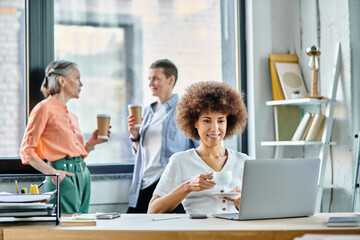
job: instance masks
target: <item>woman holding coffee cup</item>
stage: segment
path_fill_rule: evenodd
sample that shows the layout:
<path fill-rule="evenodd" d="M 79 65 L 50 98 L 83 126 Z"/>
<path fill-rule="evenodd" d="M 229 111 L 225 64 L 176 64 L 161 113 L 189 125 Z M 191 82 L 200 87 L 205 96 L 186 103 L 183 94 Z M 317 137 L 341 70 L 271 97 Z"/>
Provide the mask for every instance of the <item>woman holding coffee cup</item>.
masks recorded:
<path fill-rule="evenodd" d="M 37 104 L 31 112 L 26 130 L 21 145 L 20 154 L 23 164 L 29 164 L 44 174 L 59 174 L 59 179 L 61 184 L 60 199 L 60 208 L 62 213 L 87 213 L 89 207 L 91 178 L 89 172 L 83 159 L 87 157 L 90 151 L 94 149 L 94 146 L 107 141 L 107 139 L 98 139 L 98 130 L 94 131 L 90 139 L 84 145 L 84 138 L 79 127 L 77 116 L 68 110 L 66 103 L 73 98 L 79 98 L 80 90 L 83 85 L 80 79 L 80 73 L 76 64 L 68 61 L 53 61 L 47 67 L 45 72 L 46 76 L 42 84 L 41 90 L 46 99 Z M 56 178 L 52 177 L 51 180 L 45 183 L 45 191 L 51 191 L 55 189 Z M 44 163 L 44 159 L 48 160 L 48 164 Z M 106 135 L 110 135 L 109 131 Z"/>
<path fill-rule="evenodd" d="M 130 133 L 130 138 L 133 143 L 133 149 L 136 154 L 132 185 L 131 186 L 129 196 L 129 204 L 128 213 L 146 213 L 147 211 L 149 202 L 160 177 L 169 161 L 170 156 L 176 152 L 182 151 L 199 146 L 199 142 L 187 138 L 182 131 L 177 128 L 175 122 L 175 115 L 177 102 L 179 98 L 177 94 L 173 94 L 173 88 L 176 83 L 178 75 L 176 66 L 170 61 L 166 59 L 156 60 L 150 67 L 149 74 L 149 86 L 153 96 L 157 97 L 157 101 L 145 107 L 143 111 L 142 119 L 140 114 L 141 106 L 137 105 L 129 105 L 128 129 Z M 176 212 L 184 212 L 181 205 L 173 211 Z"/>
<path fill-rule="evenodd" d="M 201 143 L 198 148 L 176 153 L 172 156 L 155 190 L 149 206 L 148 213 L 166 213 L 182 202 L 187 213 L 223 213 L 234 212 L 239 208 L 242 177 L 244 162 L 250 157 L 245 154 L 223 147 L 222 140 L 230 137 L 236 133 L 241 133 L 246 126 L 247 118 L 247 111 L 242 99 L 242 95 L 234 90 L 227 84 L 216 82 L 202 82 L 191 85 L 178 103 L 176 119 L 178 127 L 183 130 L 188 137 L 195 140 L 201 139 Z"/>

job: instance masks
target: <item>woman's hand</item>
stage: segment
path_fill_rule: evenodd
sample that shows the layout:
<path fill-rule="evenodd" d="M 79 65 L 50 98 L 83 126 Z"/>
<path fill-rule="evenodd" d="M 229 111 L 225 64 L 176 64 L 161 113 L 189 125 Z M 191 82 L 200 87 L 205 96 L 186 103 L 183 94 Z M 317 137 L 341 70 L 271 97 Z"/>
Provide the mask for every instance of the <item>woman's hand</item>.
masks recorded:
<path fill-rule="evenodd" d="M 29 161 L 29 164 L 36 169 L 42 173 L 47 174 L 59 174 L 59 182 L 61 183 L 67 175 L 68 176 L 74 176 L 74 174 L 61 170 L 57 170 L 44 162 L 43 160 L 38 157 L 34 159 Z M 51 179 L 55 186 L 56 186 L 56 176 L 52 176 Z"/>
<path fill-rule="evenodd" d="M 135 122 L 135 117 L 131 116 L 128 116 L 127 121 L 128 119 L 128 131 L 130 132 L 132 140 L 133 139 L 134 139 L 138 138 L 139 134 L 139 128 L 135 128 L 136 120 Z"/>
<path fill-rule="evenodd" d="M 234 202 L 235 206 L 237 209 L 238 211 L 239 209 L 239 208 L 241 197 L 241 191 L 240 187 L 236 187 L 230 192 L 235 192 L 240 193 L 234 197 L 221 197 L 221 199 L 224 199 L 228 201 Z"/>
<path fill-rule="evenodd" d="M 196 191 L 200 191 L 210 189 L 214 187 L 215 185 L 215 183 L 211 181 L 208 181 L 212 179 L 212 173 L 205 173 L 203 174 L 199 174 L 194 177 L 188 181 L 187 186 L 188 192 Z"/>
<path fill-rule="evenodd" d="M 191 179 L 183 183 L 177 187 L 169 193 L 164 196 L 153 195 L 148 208 L 148 213 L 169 213 L 179 205 L 181 201 L 185 199 L 187 195 L 193 191 L 200 191 L 213 188 L 215 185 L 215 183 L 208 180 L 212 179 L 212 173 L 201 174 L 197 175 Z"/>
<path fill-rule="evenodd" d="M 93 130 L 95 131 L 93 132 L 91 137 L 87 143 L 88 143 L 91 149 L 94 148 L 95 145 L 100 144 L 104 142 L 106 142 L 109 140 L 107 139 L 99 139 L 98 136 L 98 129 L 95 129 L 97 130 Z M 110 137 L 111 132 L 110 130 L 111 126 L 109 126 L 108 137 Z"/>
<path fill-rule="evenodd" d="M 74 174 L 61 170 L 54 170 L 56 171 L 52 174 L 59 174 L 59 183 L 61 183 L 67 175 L 68 176 L 74 176 Z M 54 185 L 56 186 L 56 176 L 52 176 L 51 179 Z"/>

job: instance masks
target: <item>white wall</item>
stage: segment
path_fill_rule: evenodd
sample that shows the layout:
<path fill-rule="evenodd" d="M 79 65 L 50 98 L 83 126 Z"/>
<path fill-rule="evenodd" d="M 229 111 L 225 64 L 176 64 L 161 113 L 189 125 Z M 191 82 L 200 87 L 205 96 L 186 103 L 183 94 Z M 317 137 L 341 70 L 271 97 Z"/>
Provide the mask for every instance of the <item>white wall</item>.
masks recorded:
<path fill-rule="evenodd" d="M 268 158 L 274 156 L 274 149 L 260 146 L 261 141 L 274 139 L 272 108 L 265 106 L 265 102 L 272 99 L 268 58 L 268 53 L 296 53 L 299 58 L 299 63 L 303 73 L 306 85 L 310 87 L 311 79 L 311 72 L 307 67 L 309 58 L 306 54 L 306 48 L 313 45 L 320 47 L 320 95 L 329 96 L 330 86 L 329 82 L 333 80 L 333 66 L 336 42 L 341 42 L 341 70 L 336 100 L 335 117 L 332 137 L 333 141 L 340 142 L 337 146 L 333 148 L 334 184 L 335 184 L 333 201 L 331 211 L 350 211 L 353 177 L 353 148 L 354 134 L 359 131 L 359 98 L 354 87 L 360 88 L 354 77 L 359 77 L 359 70 L 351 61 L 355 58 L 359 64 L 359 35 L 358 22 L 353 22 L 359 19 L 358 15 L 360 2 L 351 0 L 347 1 L 327 0 L 299 0 L 295 1 L 279 0 L 247 0 L 246 4 L 247 34 L 247 45 L 249 121 L 249 154 L 258 158 Z M 327 211 L 330 191 L 325 191 L 323 211 Z M 331 169 L 328 160 L 325 183 L 330 183 Z M 313 154 L 317 149 L 305 149 L 305 156 Z M 286 147 L 286 151 L 296 152 L 300 150 Z M 355 111 L 355 117 L 350 113 Z M 351 4 L 351 11 L 348 9 Z"/>
<path fill-rule="evenodd" d="M 262 0 L 248 0 L 246 3 L 246 20 L 247 24 L 246 28 L 247 60 L 248 97 L 249 119 L 248 127 L 249 135 L 249 155 L 258 158 L 266 158 L 274 156 L 274 149 L 260 146 L 260 141 L 274 139 L 273 120 L 273 111 L 271 107 L 264 106 L 266 101 L 272 100 L 268 54 L 273 53 L 294 53 L 298 54 L 300 45 L 299 16 L 299 4 L 297 1 L 275 0 L 270 1 Z"/>
<path fill-rule="evenodd" d="M 271 1 L 255 1 L 249 0 L 245 2 L 246 12 L 246 27 L 247 75 L 248 83 L 247 81 L 248 123 L 248 133 L 249 137 L 248 141 L 249 151 L 249 155 L 253 157 L 258 157 L 260 149 L 259 139 L 262 139 L 262 135 L 271 135 L 267 131 L 269 125 L 273 125 L 271 109 L 265 107 L 265 101 L 270 100 L 271 91 L 269 70 L 267 56 L 271 51 L 271 10 Z M 263 149 L 263 155 L 271 155 L 272 151 L 268 149 Z"/>
<path fill-rule="evenodd" d="M 90 200 L 90 204 L 107 204 L 128 203 L 128 194 L 130 189 L 131 181 L 130 177 L 126 179 L 124 178 L 120 179 L 114 177 L 113 179 L 104 177 L 104 180 L 93 180 L 91 186 L 91 192 L 92 192 Z"/>
<path fill-rule="evenodd" d="M 116 211 L 122 213 L 126 213 L 128 206 L 128 199 L 131 182 L 131 176 L 128 176 L 128 174 L 119 174 L 121 175 L 107 176 L 92 176 L 91 193 L 89 212 L 93 213 L 98 212 L 111 212 Z"/>

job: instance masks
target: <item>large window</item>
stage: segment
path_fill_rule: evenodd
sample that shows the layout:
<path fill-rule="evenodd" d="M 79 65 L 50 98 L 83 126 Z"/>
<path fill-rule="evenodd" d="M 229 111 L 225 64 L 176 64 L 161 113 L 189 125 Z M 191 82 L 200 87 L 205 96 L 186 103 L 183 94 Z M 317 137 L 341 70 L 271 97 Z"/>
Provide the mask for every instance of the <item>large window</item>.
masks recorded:
<path fill-rule="evenodd" d="M 70 100 L 68 104 L 69 108 L 78 115 L 81 129 L 86 140 L 90 138 L 93 130 L 96 129 L 96 115 L 100 113 L 110 113 L 111 117 L 112 133 L 110 142 L 96 146 L 97 149 L 89 155 L 87 162 L 96 163 L 132 162 L 131 146 L 127 137 L 127 125 L 124 120 L 127 115 L 127 104 L 130 100 L 131 92 L 129 91 L 131 82 L 126 80 L 125 35 L 124 28 L 106 27 L 97 27 L 86 25 L 65 25 L 57 24 L 55 27 L 55 56 L 59 59 L 70 59 L 78 64 L 81 72 L 81 78 L 84 85 L 81 92 L 80 100 Z M 63 41 L 61 36 L 68 36 Z"/>
<path fill-rule="evenodd" d="M 204 0 L 200 1 L 178 0 L 161 1 L 157 0 L 113 0 L 81 1 L 55 0 L 55 21 L 54 36 L 55 58 L 75 61 L 79 66 L 82 80 L 84 84 L 79 100 L 71 100 L 68 105 L 70 109 L 78 115 L 81 128 L 86 138 L 90 137 L 91 132 L 96 128 L 96 113 L 111 113 L 112 136 L 109 142 L 98 146 L 97 150 L 89 155 L 87 161 L 91 163 L 132 163 L 134 158 L 131 152 L 131 145 L 127 128 L 127 104 L 132 103 L 139 103 L 146 105 L 155 100 L 148 88 L 148 68 L 153 61 L 162 58 L 167 58 L 171 60 L 177 65 L 179 72 L 179 78 L 174 90 L 181 95 L 189 84 L 199 81 L 224 81 L 236 87 L 235 44 L 235 9 L 228 7 L 228 2 L 234 1 Z M 234 149 L 239 149 L 238 136 L 225 143 Z"/>
<path fill-rule="evenodd" d="M 0 0 L 0 107 L 0 157 L 10 158 L 19 157 L 19 149 L 25 126 L 25 89 L 24 71 L 25 39 L 25 2 L 22 0 L 16 0 L 10 1 Z"/>
<path fill-rule="evenodd" d="M 210 80 L 227 82 L 241 91 L 247 88 L 239 82 L 239 78 L 245 83 L 245 71 L 237 72 L 237 64 L 244 66 L 243 56 L 244 48 L 244 23 L 238 23 L 236 12 L 239 8 L 244 18 L 244 1 L 228 0 L 199 0 L 195 1 L 183 0 L 90 0 L 79 1 L 63 0 L 46 1 L 40 0 L 0 0 L 0 159 L 0 172 L 9 173 L 33 171 L 30 167 L 21 165 L 19 158 L 19 149 L 29 113 L 36 104 L 44 98 L 39 90 L 44 77 L 44 70 L 47 64 L 54 59 L 66 59 L 74 61 L 79 65 L 84 85 L 79 100 L 70 100 L 68 106 L 79 118 L 81 129 L 87 140 L 96 126 L 95 116 L 99 113 L 111 113 L 112 136 L 109 142 L 96 147 L 96 151 L 92 152 L 87 160 L 89 163 L 104 164 L 101 168 L 111 167 L 110 171 L 117 171 L 112 164 L 121 164 L 120 168 L 129 167 L 134 162 L 128 137 L 126 118 L 128 114 L 126 106 L 130 103 L 139 103 L 146 105 L 155 100 L 148 88 L 148 68 L 153 61 L 162 58 L 168 58 L 176 64 L 179 70 L 179 79 L 174 91 L 181 96 L 186 88 L 193 82 Z M 228 147 L 241 151 L 239 137 L 237 136 L 225 142 Z M 238 34 L 240 34 L 240 50 L 236 48 Z"/>

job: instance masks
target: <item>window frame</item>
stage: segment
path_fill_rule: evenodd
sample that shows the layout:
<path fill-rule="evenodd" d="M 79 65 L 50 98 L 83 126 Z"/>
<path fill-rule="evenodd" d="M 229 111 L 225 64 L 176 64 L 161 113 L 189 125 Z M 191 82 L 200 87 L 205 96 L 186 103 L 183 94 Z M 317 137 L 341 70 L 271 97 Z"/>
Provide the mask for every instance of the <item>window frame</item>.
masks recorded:
<path fill-rule="evenodd" d="M 246 25 L 245 18 L 246 20 L 245 11 L 245 0 L 234 1 L 237 6 L 234 8 L 237 12 L 236 16 L 237 30 L 236 34 L 237 44 L 237 48 L 238 57 L 237 55 L 238 67 L 238 79 L 237 79 L 239 86 L 238 90 L 242 92 L 245 96 L 247 96 L 247 73 L 246 68 L 247 70 L 246 59 Z M 241 135 L 240 150 L 243 153 L 248 154 L 248 132 L 246 127 Z M 248 106 L 246 97 L 242 98 L 246 107 Z"/>
<path fill-rule="evenodd" d="M 25 120 L 27 123 L 30 110 L 35 106 L 37 102 L 41 101 L 43 98 L 39 91 L 44 75 L 44 70 L 48 62 L 50 62 L 53 58 L 53 44 L 54 40 L 53 27 L 53 1 L 31 0 L 25 0 L 25 82 L 25 91 L 24 95 L 26 100 L 25 104 L 26 108 Z M 20 158 L 7 158 L 1 157 L 0 162 L 0 174 L 38 173 L 40 172 L 29 165 L 23 165 Z"/>
<path fill-rule="evenodd" d="M 40 89 L 44 76 L 44 70 L 49 62 L 54 59 L 54 1 L 32 0 L 26 0 L 25 9 L 25 34 L 26 42 L 25 46 L 26 56 L 25 80 L 26 117 L 26 122 L 28 121 L 28 117 L 31 110 L 37 103 L 44 99 L 39 89 Z M 236 88 L 246 95 L 247 91 L 246 66 L 245 18 L 245 0 L 237 1 L 221 1 L 221 11 L 227 10 L 229 14 L 235 14 L 235 26 L 226 26 L 236 28 L 234 39 L 238 51 L 235 57 L 237 77 Z M 0 174 L 40 173 L 29 165 L 23 165 L 20 158 L 6 158 L 0 157 Z M 133 173 L 134 164 L 87 164 L 91 174 L 112 174 Z M 240 145 L 240 151 L 247 154 L 248 152 L 247 135 L 247 129 L 241 134 Z M 228 52 L 224 47 L 224 31 L 222 31 L 222 51 Z M 126 56 L 140 56 L 135 53 Z M 246 106 L 246 97 L 244 100 Z M 134 59 L 129 60 L 134 62 Z"/>
<path fill-rule="evenodd" d="M 125 40 L 124 44 L 125 48 L 125 67 L 126 71 L 130 68 L 137 73 L 141 72 L 142 61 L 141 54 L 142 50 L 141 45 L 141 27 L 138 23 L 139 21 L 136 17 L 126 14 L 115 15 L 115 20 L 106 21 L 99 23 L 92 20 L 93 19 L 107 19 L 103 14 L 86 13 L 85 21 L 79 21 L 73 22 L 66 20 L 58 21 L 56 24 L 68 26 L 87 26 L 91 27 L 114 28 L 122 28 L 124 31 Z M 88 168 L 92 174 L 102 174 L 125 173 L 133 173 L 133 163 L 124 162 L 126 163 L 87 163 Z M 133 74 L 128 74 L 128 71 L 126 74 L 126 83 L 131 82 L 136 86 L 142 84 L 141 79 L 136 79 Z M 132 95 L 141 95 L 143 91 L 132 89 Z M 69 15 L 70 11 L 61 11 L 59 15 Z M 54 38 L 52 52 L 55 53 L 55 40 Z M 53 28 L 54 30 L 55 22 L 54 20 Z"/>

